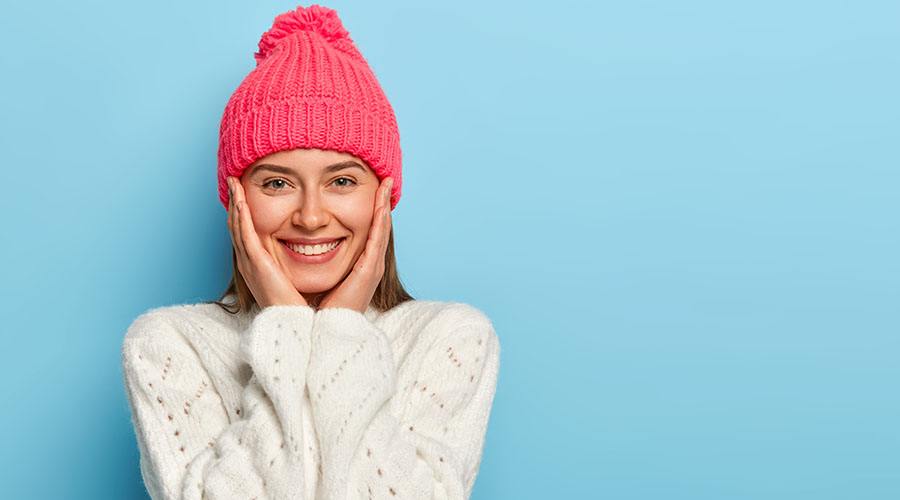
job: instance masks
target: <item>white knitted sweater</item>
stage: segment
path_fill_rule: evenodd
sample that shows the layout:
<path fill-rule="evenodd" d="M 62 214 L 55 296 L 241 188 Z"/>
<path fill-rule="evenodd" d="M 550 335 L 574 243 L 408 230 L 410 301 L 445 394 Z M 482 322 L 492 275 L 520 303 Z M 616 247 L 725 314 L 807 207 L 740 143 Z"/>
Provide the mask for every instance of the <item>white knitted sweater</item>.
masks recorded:
<path fill-rule="evenodd" d="M 125 385 L 139 447 L 142 476 L 152 499 L 287 499 L 310 500 L 378 499 L 468 499 L 479 468 L 487 425 L 497 383 L 500 343 L 488 317 L 465 303 L 410 300 L 382 313 L 370 307 L 365 314 L 342 308 L 315 309 L 299 306 L 273 306 L 247 314 L 230 315 L 215 304 L 178 305 L 151 309 L 138 317 L 125 334 L 122 356 Z"/>

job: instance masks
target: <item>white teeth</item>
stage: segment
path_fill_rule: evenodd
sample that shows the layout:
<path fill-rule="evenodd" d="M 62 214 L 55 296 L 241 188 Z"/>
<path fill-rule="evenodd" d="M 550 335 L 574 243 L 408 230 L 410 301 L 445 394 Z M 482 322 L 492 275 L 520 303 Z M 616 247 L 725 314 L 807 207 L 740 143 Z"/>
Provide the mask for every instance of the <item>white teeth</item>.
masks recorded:
<path fill-rule="evenodd" d="M 330 244 L 310 246 L 311 245 L 295 245 L 285 241 L 285 243 L 294 251 L 306 255 L 319 255 L 327 252 L 335 248 L 341 241 L 340 239 Z"/>

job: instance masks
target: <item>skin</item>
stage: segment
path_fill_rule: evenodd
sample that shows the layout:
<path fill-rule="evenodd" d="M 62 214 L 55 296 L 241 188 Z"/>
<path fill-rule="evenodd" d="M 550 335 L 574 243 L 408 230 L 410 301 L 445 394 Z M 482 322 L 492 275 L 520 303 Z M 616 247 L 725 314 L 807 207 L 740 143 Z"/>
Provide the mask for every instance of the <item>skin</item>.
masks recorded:
<path fill-rule="evenodd" d="M 246 169 L 240 177 L 228 177 L 229 191 L 228 225 L 236 252 L 239 270 L 261 308 L 276 305 L 318 305 L 318 310 L 341 307 L 365 312 L 384 273 L 386 251 L 391 226 L 390 193 L 392 179 L 387 177 L 380 181 L 372 169 L 358 157 L 344 152 L 315 149 L 296 149 L 273 153 L 257 160 Z M 334 258 L 323 264 L 304 264 L 292 260 L 279 238 L 332 238 L 346 237 Z M 324 171 L 325 167 L 349 160 L 357 162 L 362 168 L 347 168 L 329 174 Z M 277 173 L 261 168 L 262 163 L 289 168 L 291 173 Z"/>

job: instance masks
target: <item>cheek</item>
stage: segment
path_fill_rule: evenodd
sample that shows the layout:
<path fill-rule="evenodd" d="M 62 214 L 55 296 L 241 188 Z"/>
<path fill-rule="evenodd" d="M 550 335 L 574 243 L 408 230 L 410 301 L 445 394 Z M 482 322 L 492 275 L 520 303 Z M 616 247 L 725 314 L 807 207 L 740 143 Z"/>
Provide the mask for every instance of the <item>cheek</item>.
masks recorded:
<path fill-rule="evenodd" d="M 247 198 L 248 207 L 249 205 L 254 228 L 259 236 L 263 237 L 276 231 L 281 225 L 285 217 L 285 209 L 278 204 L 273 202 L 270 198 L 263 196 L 253 196 L 248 193 Z"/>
<path fill-rule="evenodd" d="M 348 203 L 343 218 L 345 225 L 353 231 L 354 235 L 357 239 L 365 240 L 367 236 L 372 222 L 373 212 L 372 200 L 368 200 L 364 198 L 355 199 Z"/>

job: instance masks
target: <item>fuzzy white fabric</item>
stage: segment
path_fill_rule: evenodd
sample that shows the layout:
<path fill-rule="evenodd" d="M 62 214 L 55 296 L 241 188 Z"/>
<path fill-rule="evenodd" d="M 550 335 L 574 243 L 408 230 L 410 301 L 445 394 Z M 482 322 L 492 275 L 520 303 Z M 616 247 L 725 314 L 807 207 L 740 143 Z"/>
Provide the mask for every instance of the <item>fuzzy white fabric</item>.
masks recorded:
<path fill-rule="evenodd" d="M 151 309 L 135 319 L 124 337 L 122 356 L 124 380 L 140 453 L 141 472 L 152 499 L 258 499 L 338 500 L 353 499 L 468 499 L 478 473 L 489 416 L 497 385 L 500 345 L 490 320 L 479 310 L 464 303 L 411 300 L 382 313 L 370 307 L 364 315 L 351 309 L 272 306 L 246 314 L 230 315 L 215 304 L 186 304 Z"/>

